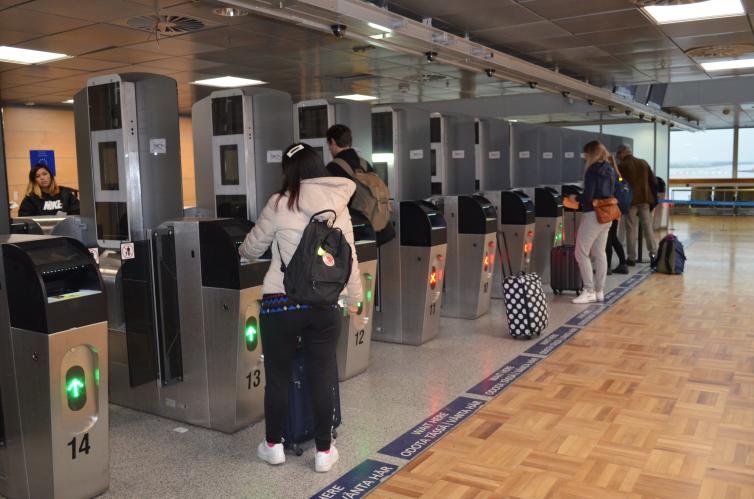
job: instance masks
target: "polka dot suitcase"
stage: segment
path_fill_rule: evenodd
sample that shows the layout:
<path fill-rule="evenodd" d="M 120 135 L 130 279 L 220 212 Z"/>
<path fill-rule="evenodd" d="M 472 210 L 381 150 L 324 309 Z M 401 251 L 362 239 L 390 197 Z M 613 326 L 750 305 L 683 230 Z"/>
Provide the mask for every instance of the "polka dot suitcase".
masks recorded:
<path fill-rule="evenodd" d="M 510 335 L 515 338 L 530 339 L 536 335 L 540 335 L 548 325 L 549 319 L 549 312 L 546 298 L 540 278 L 536 273 L 520 273 L 505 277 L 503 281 L 503 288 Z"/>

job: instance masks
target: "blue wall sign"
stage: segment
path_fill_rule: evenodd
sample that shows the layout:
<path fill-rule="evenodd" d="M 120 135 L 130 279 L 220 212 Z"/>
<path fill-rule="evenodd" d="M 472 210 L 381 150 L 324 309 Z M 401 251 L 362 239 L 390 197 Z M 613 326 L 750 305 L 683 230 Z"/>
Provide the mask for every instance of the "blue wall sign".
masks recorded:
<path fill-rule="evenodd" d="M 47 166 L 50 170 L 54 176 L 56 176 L 55 159 L 54 150 L 30 150 L 30 167 L 32 168 L 36 165 L 41 163 Z"/>

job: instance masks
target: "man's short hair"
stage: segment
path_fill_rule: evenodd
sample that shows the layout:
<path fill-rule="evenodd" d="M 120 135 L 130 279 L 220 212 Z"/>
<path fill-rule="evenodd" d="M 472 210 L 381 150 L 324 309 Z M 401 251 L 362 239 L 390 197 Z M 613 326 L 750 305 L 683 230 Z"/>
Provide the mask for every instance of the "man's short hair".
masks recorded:
<path fill-rule="evenodd" d="M 327 142 L 334 142 L 339 147 L 344 148 L 348 148 L 352 147 L 352 132 L 348 126 L 340 124 L 335 124 L 328 129 L 326 135 Z"/>
<path fill-rule="evenodd" d="M 632 151 L 632 150 L 630 146 L 625 144 L 621 144 L 617 149 L 616 153 L 619 155 L 625 152 L 631 155 Z"/>

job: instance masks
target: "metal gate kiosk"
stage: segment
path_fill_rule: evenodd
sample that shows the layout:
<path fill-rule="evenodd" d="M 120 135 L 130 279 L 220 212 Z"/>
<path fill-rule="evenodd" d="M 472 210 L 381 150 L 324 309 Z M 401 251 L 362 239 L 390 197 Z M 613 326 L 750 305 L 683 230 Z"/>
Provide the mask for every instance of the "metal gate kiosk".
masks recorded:
<path fill-rule="evenodd" d="M 339 377 L 341 381 L 351 378 L 366 371 L 369 365 L 370 354 L 374 320 L 375 287 L 377 274 L 377 260 L 378 254 L 374 230 L 365 219 L 356 213 L 352 213 L 356 252 L 358 257 L 360 274 L 364 294 L 358 308 L 358 313 L 353 317 L 345 307 L 342 311 L 343 316 L 340 334 L 337 347 L 337 360 Z"/>
<path fill-rule="evenodd" d="M 404 201 L 399 204 L 395 223 L 398 236 L 380 248 L 380 294 L 379 299 L 380 309 L 376 316 L 376 323 L 373 335 L 375 340 L 413 345 L 421 345 L 438 335 L 442 286 L 447 248 L 447 227 L 444 217 L 432 204 L 422 201 Z"/>
<path fill-rule="evenodd" d="M 469 319 L 475 319 L 489 312 L 491 300 L 491 283 L 496 255 L 497 214 L 494 205 L 480 194 L 470 196 L 446 196 L 439 199 L 441 210 L 447 223 L 448 245 L 441 316 Z"/>
<path fill-rule="evenodd" d="M 109 486 L 108 344 L 105 299 L 102 281 L 92 256 L 82 244 L 70 238 L 14 235 L 0 238 L 2 265 L 0 270 L 0 494 L 10 498 L 89 498 L 105 492 Z"/>
<path fill-rule="evenodd" d="M 552 248 L 563 244 L 563 207 L 561 194 L 555 189 L 551 187 L 536 187 L 535 192 L 535 211 L 536 215 L 535 236 L 533 251 L 534 271 L 539 274 L 543 282 L 549 282 L 550 276 L 550 260 Z"/>
<path fill-rule="evenodd" d="M 529 271 L 535 228 L 535 212 L 534 205 L 526 193 L 520 190 L 486 192 L 485 197 L 491 200 L 497 208 L 498 214 L 498 242 L 502 256 L 499 260 L 499 265 L 495 266 L 495 274 L 493 278 L 493 298 L 504 298 L 502 286 L 503 268 L 504 266 L 506 274 Z M 508 264 L 508 258 L 510 258 L 510 268 Z"/>

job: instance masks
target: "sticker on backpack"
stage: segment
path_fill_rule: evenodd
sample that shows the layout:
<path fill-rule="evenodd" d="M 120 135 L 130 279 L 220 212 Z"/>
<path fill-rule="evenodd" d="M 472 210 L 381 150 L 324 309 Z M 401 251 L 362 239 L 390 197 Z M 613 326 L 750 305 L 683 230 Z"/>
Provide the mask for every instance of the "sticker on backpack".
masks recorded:
<path fill-rule="evenodd" d="M 333 256 L 329 253 L 325 253 L 322 257 L 322 259 L 324 263 L 327 267 L 333 267 L 335 264 L 335 260 Z"/>

